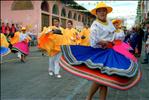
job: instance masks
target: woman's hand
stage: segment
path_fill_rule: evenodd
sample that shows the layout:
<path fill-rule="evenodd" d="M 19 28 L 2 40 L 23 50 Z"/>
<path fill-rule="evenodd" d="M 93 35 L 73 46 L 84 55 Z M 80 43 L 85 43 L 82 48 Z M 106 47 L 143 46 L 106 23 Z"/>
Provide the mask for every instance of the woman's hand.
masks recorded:
<path fill-rule="evenodd" d="M 109 48 L 108 47 L 108 43 L 110 42 L 106 41 L 103 40 L 98 43 L 103 49 Z"/>
<path fill-rule="evenodd" d="M 73 37 L 71 37 L 70 40 L 75 42 L 75 38 Z"/>

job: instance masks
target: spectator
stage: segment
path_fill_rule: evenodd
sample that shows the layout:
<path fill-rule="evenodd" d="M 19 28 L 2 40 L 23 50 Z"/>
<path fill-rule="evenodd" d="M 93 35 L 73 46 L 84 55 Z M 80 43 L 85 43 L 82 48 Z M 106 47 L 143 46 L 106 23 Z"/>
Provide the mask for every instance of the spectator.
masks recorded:
<path fill-rule="evenodd" d="M 137 32 L 136 27 L 133 27 L 131 32 L 130 35 L 129 41 L 131 46 L 133 49 L 131 52 L 134 54 L 137 53 L 137 49 L 138 41 L 138 36 Z"/>
<path fill-rule="evenodd" d="M 10 31 L 9 23 L 7 23 L 5 29 L 6 31 Z"/>
<path fill-rule="evenodd" d="M 14 24 L 12 24 L 11 31 L 9 32 L 14 33 L 16 32 L 16 28 L 15 28 Z"/>
<path fill-rule="evenodd" d="M 142 42 L 144 34 L 144 32 L 142 28 L 141 29 L 141 25 L 139 25 L 135 28 L 138 30 L 136 30 L 138 34 L 138 42 L 137 47 L 138 51 L 137 56 L 140 57 L 142 49 Z"/>
<path fill-rule="evenodd" d="M 147 52 L 147 49 L 149 49 L 148 39 L 149 37 L 149 23 L 146 23 L 145 27 L 146 26 L 145 36 L 144 34 L 145 49 L 145 53 L 144 58 L 142 64 L 147 64 L 149 59 L 149 52 Z"/>
<path fill-rule="evenodd" d="M 1 28 L 3 34 L 6 34 L 5 25 L 3 22 Z"/>
<path fill-rule="evenodd" d="M 128 31 L 124 30 L 125 36 L 126 34 L 124 41 L 125 42 L 129 42 L 130 37 L 131 33 L 130 35 L 131 31 L 130 30 L 126 30 Z"/>

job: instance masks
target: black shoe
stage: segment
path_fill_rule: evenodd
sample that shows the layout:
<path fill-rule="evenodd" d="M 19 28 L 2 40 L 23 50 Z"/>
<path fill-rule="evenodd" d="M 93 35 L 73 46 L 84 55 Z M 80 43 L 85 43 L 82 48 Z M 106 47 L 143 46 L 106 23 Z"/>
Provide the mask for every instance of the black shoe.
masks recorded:
<path fill-rule="evenodd" d="M 42 53 L 42 56 L 44 56 L 44 53 Z"/>

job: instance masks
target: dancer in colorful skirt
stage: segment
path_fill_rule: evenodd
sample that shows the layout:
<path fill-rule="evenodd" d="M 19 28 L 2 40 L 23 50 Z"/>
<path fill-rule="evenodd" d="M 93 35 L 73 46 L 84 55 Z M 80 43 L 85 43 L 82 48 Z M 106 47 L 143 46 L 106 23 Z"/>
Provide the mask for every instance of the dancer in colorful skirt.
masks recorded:
<path fill-rule="evenodd" d="M 60 78 L 61 78 L 61 76 L 59 72 L 60 70 L 59 62 L 61 55 L 61 51 L 60 46 L 66 44 L 67 40 L 65 37 L 64 33 L 64 29 L 61 27 L 60 26 L 60 22 L 58 18 L 54 18 L 53 20 L 54 26 L 50 26 L 44 31 L 42 32 L 45 32 L 41 34 L 43 35 L 41 35 L 39 40 L 40 42 L 39 41 L 39 45 L 42 49 L 46 50 L 49 56 L 49 67 L 48 72 L 49 70 L 49 75 L 51 76 L 55 75 L 55 77 Z"/>
<path fill-rule="evenodd" d="M 113 20 L 112 21 L 112 22 L 116 29 L 114 33 L 115 33 L 115 37 L 113 42 L 114 42 L 115 45 L 113 47 L 114 50 L 128 57 L 129 58 L 134 60 L 134 61 L 138 60 L 132 55 L 133 54 L 128 51 L 133 50 L 131 46 L 130 47 L 129 43 L 127 43 L 123 42 L 125 38 L 125 35 L 123 30 L 121 29 L 120 29 L 122 21 L 123 20 L 117 19 Z"/>
<path fill-rule="evenodd" d="M 17 31 L 18 32 L 13 33 L 8 36 L 8 41 L 9 39 L 10 44 L 9 48 L 11 49 L 12 53 L 16 53 L 17 52 L 17 57 L 21 59 L 21 53 L 17 51 L 16 50 L 12 50 L 12 46 L 17 43 L 19 42 L 20 37 L 21 29 Z"/>
<path fill-rule="evenodd" d="M 1 62 L 2 64 L 2 60 L 3 56 L 5 56 L 11 52 L 9 48 L 9 44 L 7 40 L 5 35 L 2 33 L 0 33 L 0 50 Z"/>
<path fill-rule="evenodd" d="M 40 50 L 42 54 L 42 56 L 44 56 L 46 52 L 45 48 L 44 50 L 45 46 L 44 48 L 45 44 L 46 40 L 45 42 L 46 39 L 44 38 L 48 35 L 45 34 L 48 29 L 47 27 L 43 27 L 43 29 L 39 36 L 38 35 L 37 41 L 38 43 L 37 48 L 40 49 Z"/>
<path fill-rule="evenodd" d="M 93 83 L 89 91 L 89 93 L 86 99 L 87 100 L 92 100 L 93 95 L 95 94 L 98 89 L 100 89 L 99 96 L 100 94 L 100 100 L 106 100 L 108 86 L 114 88 L 122 90 L 126 90 L 132 87 L 137 83 L 138 83 L 141 77 L 141 74 L 139 69 L 138 66 L 136 58 L 132 55 L 130 56 L 132 57 L 127 56 L 127 52 L 126 53 L 126 54 L 120 52 L 114 51 L 116 50 L 112 48 L 120 44 L 114 41 L 115 37 L 115 32 L 116 30 L 111 21 L 107 20 L 107 13 L 108 15 L 112 11 L 112 7 L 108 6 L 103 2 L 101 2 L 90 12 L 98 18 L 92 23 L 90 30 L 91 30 L 90 37 L 90 42 L 91 46 L 71 46 L 65 45 L 61 47 L 63 56 L 61 57 L 60 64 L 64 69 L 71 73 L 76 75 L 93 81 Z M 128 51 L 127 49 L 122 50 L 124 51 Z"/>
<path fill-rule="evenodd" d="M 22 62 L 26 62 L 25 61 L 26 56 L 29 54 L 29 47 L 28 43 L 31 39 L 28 34 L 27 35 L 26 28 L 24 27 L 22 27 L 20 34 L 19 32 L 15 33 L 16 35 L 17 36 L 13 38 L 15 38 L 13 42 L 11 39 L 13 45 L 12 46 L 12 51 L 17 52 L 18 52 L 18 56 Z"/>
<path fill-rule="evenodd" d="M 116 35 L 115 33 L 115 38 L 116 40 L 120 40 L 124 41 L 125 37 L 124 31 L 121 29 L 120 29 L 122 21 L 123 20 L 118 19 L 114 19 L 113 21 L 112 19 L 112 22 L 115 28 L 117 29 L 115 31 Z"/>

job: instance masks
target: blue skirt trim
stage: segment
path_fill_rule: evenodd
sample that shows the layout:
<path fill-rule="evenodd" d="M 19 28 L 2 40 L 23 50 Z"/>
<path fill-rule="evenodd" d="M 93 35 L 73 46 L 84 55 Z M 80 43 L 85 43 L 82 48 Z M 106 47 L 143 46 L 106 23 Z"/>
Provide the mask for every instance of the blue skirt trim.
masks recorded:
<path fill-rule="evenodd" d="M 69 64 L 73 65 L 77 65 L 84 64 L 88 67 L 92 69 L 96 69 L 98 68 L 103 73 L 107 73 L 105 74 L 111 75 L 115 74 L 121 76 L 131 77 L 135 76 L 138 70 L 138 64 L 127 58 L 123 55 L 117 52 L 110 48 L 108 49 L 97 48 L 93 48 L 88 46 L 77 46 L 79 45 L 73 46 L 69 46 L 63 45 L 65 46 L 61 46 L 62 53 Z"/>
<path fill-rule="evenodd" d="M 3 56 L 4 56 L 10 53 L 10 49 L 5 47 L 0 47 L 0 55 Z"/>

